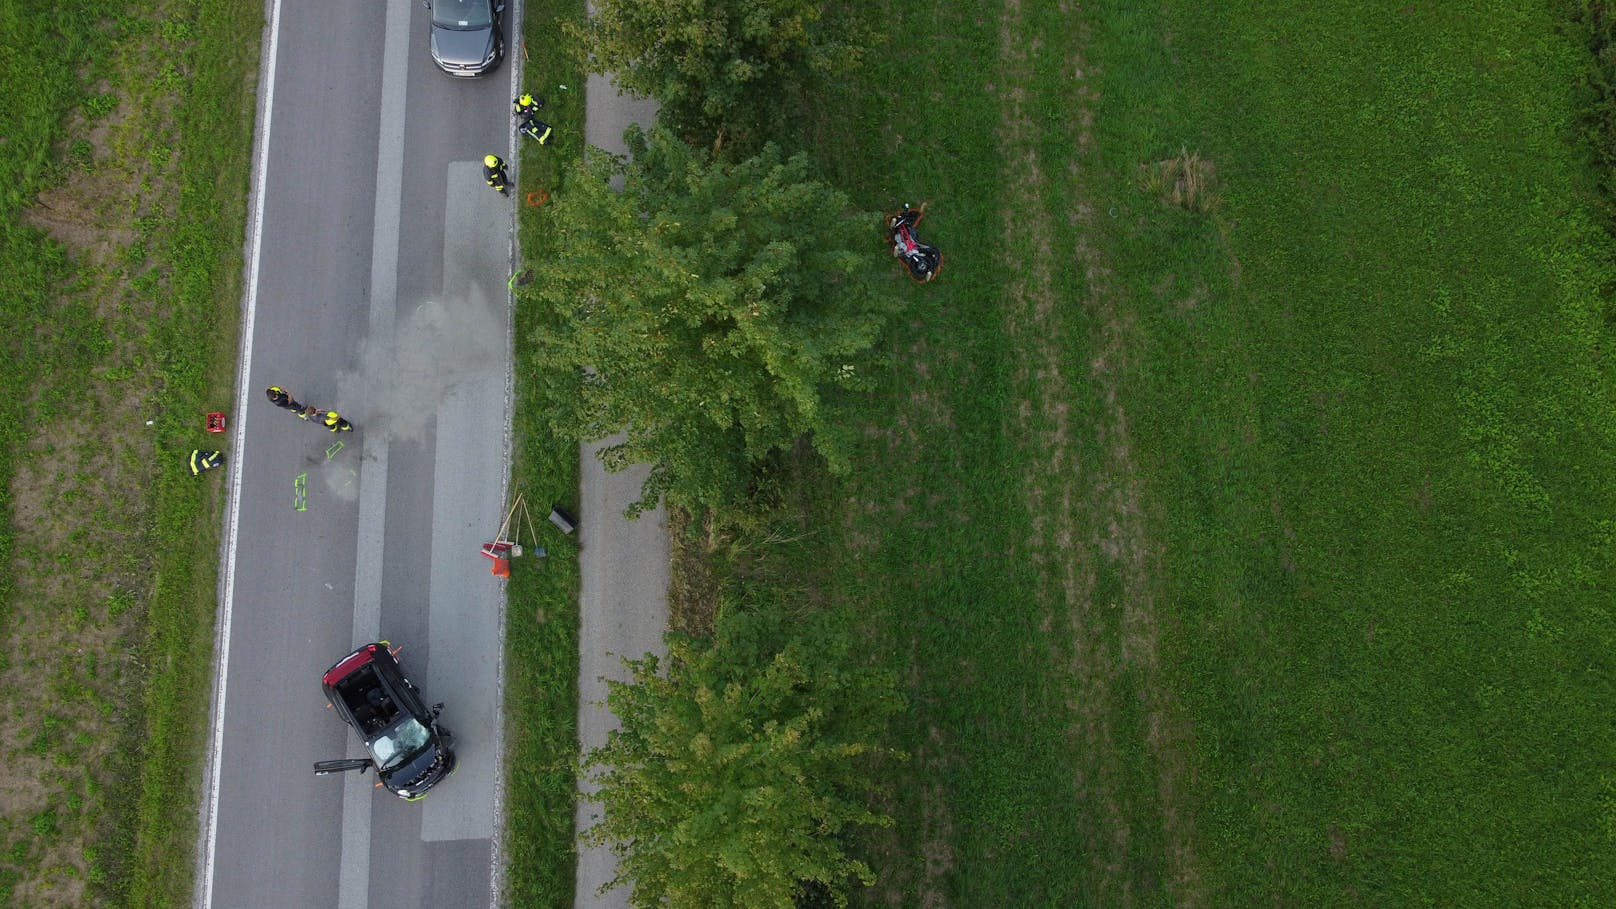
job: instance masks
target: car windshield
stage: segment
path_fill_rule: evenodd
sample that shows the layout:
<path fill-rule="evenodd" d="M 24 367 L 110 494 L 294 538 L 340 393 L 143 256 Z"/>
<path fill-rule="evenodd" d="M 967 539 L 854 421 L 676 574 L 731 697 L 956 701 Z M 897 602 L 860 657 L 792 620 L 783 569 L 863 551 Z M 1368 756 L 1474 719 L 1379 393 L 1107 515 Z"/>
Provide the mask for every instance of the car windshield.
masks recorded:
<path fill-rule="evenodd" d="M 427 743 L 430 732 L 412 716 L 405 719 L 376 738 L 371 746 L 374 758 L 381 770 L 387 770 L 399 764 Z"/>
<path fill-rule="evenodd" d="M 445 28 L 471 30 L 488 28 L 492 25 L 491 6 L 488 0 L 434 0 L 432 9 L 433 25 Z"/>

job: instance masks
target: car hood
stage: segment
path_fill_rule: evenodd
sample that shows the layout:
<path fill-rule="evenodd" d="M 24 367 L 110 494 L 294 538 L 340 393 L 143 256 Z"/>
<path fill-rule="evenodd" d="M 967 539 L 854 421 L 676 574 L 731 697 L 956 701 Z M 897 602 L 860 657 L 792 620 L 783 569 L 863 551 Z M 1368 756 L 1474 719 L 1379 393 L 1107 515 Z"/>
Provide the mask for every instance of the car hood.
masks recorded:
<path fill-rule="evenodd" d="M 494 30 L 490 28 L 471 30 L 450 29 L 434 25 L 431 31 L 431 50 L 434 58 L 442 65 L 460 68 L 480 66 L 494 48 Z"/>
<path fill-rule="evenodd" d="M 439 742 L 433 741 L 402 764 L 381 774 L 381 780 L 388 789 L 395 792 L 409 791 L 407 798 L 415 799 L 454 770 L 455 759 L 452 751 Z"/>

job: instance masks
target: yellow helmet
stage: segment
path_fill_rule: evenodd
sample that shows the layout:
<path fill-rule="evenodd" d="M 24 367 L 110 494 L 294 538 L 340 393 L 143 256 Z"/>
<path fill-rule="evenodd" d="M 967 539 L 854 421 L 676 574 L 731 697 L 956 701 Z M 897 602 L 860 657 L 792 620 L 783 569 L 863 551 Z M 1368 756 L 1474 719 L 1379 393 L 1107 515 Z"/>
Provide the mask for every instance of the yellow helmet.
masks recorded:
<path fill-rule="evenodd" d="M 498 166 L 500 162 L 499 158 L 492 154 L 490 154 L 484 157 L 484 162 L 486 166 L 493 167 Z"/>
<path fill-rule="evenodd" d="M 534 99 L 530 93 L 523 93 L 518 101 L 523 105 L 530 105 L 534 103 Z"/>

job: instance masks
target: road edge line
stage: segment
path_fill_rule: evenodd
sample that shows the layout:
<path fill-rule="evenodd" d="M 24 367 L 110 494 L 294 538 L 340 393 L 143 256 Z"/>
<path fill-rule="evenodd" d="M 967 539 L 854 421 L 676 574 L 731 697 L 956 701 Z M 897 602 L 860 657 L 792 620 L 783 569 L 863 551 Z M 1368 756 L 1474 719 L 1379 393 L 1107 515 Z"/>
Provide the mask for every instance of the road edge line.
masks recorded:
<path fill-rule="evenodd" d="M 270 14 L 264 45 L 268 64 L 260 70 L 264 75 L 257 133 L 257 165 L 255 169 L 253 215 L 248 241 L 251 249 L 247 268 L 235 409 L 234 453 L 224 539 L 221 543 L 223 561 L 214 655 L 215 677 L 212 708 L 213 722 L 205 763 L 206 771 L 203 790 L 206 807 L 200 814 L 204 847 L 198 851 L 200 885 L 195 888 L 193 904 L 201 909 L 211 908 L 217 840 L 219 794 L 227 688 L 236 557 L 245 446 L 245 418 L 255 322 L 274 95 L 281 5 L 281 0 L 266 0 Z"/>

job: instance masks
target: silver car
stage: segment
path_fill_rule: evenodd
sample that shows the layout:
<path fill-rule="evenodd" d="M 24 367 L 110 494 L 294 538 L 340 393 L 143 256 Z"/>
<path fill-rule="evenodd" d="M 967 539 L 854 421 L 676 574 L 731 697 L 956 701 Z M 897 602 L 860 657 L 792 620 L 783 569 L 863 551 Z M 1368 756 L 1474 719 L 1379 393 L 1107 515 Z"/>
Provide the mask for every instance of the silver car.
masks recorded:
<path fill-rule="evenodd" d="M 495 69 L 503 57 L 503 39 L 500 18 L 505 6 L 504 0 L 424 0 L 424 5 L 431 10 L 430 47 L 432 59 L 445 72 L 451 75 L 468 77 L 482 75 Z"/>

